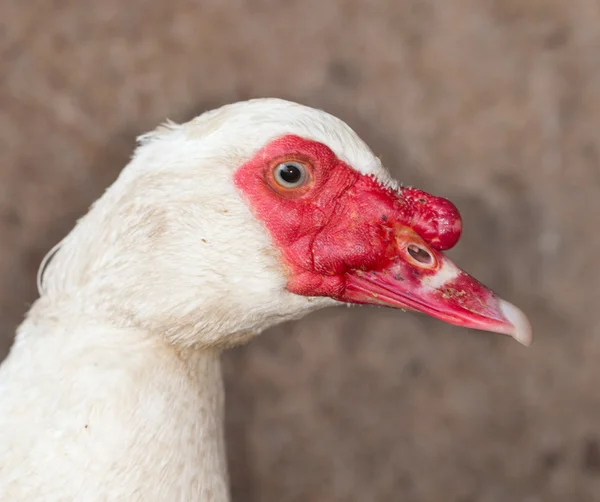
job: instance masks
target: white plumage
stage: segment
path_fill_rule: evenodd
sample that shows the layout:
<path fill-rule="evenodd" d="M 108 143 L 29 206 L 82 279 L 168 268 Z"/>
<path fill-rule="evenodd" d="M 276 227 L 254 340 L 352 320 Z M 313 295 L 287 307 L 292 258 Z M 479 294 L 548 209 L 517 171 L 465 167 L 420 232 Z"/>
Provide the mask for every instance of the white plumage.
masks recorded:
<path fill-rule="evenodd" d="M 264 144 L 283 134 L 293 134 L 324 143 L 342 160 L 361 173 L 375 176 L 383 186 L 396 187 L 380 162 L 348 126 L 324 112 L 281 100 L 265 99 L 234 104 L 206 113 L 183 125 L 168 124 L 140 138 L 140 146 L 115 183 L 100 198 L 63 241 L 43 271 L 40 296 L 18 330 L 13 348 L 0 369 L 0 500 L 13 501 L 228 501 L 228 487 L 223 435 L 223 388 L 218 360 L 221 350 L 249 339 L 269 326 L 339 302 L 329 298 L 297 296 L 286 290 L 287 274 L 269 235 L 255 217 L 232 182 L 233 171 L 253 156 Z"/>

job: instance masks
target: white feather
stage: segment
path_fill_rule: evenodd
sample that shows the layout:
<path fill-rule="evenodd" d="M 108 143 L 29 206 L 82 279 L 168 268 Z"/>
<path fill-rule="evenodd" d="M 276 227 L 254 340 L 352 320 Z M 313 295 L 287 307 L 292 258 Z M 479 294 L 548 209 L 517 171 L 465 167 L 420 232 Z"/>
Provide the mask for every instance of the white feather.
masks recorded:
<path fill-rule="evenodd" d="M 227 475 L 223 441 L 223 394 L 219 364 L 220 350 L 244 341 L 268 327 L 336 302 L 322 298 L 304 298 L 285 291 L 286 275 L 266 233 L 239 196 L 231 180 L 234 170 L 272 139 L 287 133 L 323 142 L 352 167 L 393 187 L 393 182 L 376 157 L 346 124 L 325 112 L 277 99 L 261 99 L 229 105 L 206 113 L 183 125 L 168 123 L 141 137 L 135 155 L 113 184 L 43 263 L 39 276 L 40 296 L 18 331 L 14 346 L 0 370 L 0 500 L 89 501 L 112 500 L 145 501 L 228 501 Z"/>

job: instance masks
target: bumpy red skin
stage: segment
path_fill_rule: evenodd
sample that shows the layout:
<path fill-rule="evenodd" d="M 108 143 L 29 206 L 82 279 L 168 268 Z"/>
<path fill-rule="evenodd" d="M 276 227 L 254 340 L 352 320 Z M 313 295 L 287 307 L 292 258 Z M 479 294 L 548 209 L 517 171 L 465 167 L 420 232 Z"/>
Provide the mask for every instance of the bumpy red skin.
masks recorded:
<path fill-rule="evenodd" d="M 440 251 L 448 250 L 455 246 L 459 239 L 462 231 L 462 220 L 457 208 L 447 199 L 431 195 L 415 188 L 406 187 L 400 189 L 399 195 L 407 204 L 406 214 L 413 214 L 409 225 L 433 248 Z"/>
<path fill-rule="evenodd" d="M 398 265 L 399 250 L 396 232 L 399 226 L 409 227 L 416 232 L 437 256 L 439 251 L 451 248 L 459 239 L 462 227 L 461 218 L 457 208 L 449 201 L 412 188 L 389 189 L 372 177 L 361 174 L 343 162 L 324 144 L 287 134 L 269 143 L 235 172 L 234 181 L 258 219 L 264 223 L 289 270 L 288 290 L 299 295 L 316 296 L 327 296 L 344 301 L 348 300 L 345 293 L 349 273 L 360 271 L 375 272 L 389 270 L 394 261 Z M 312 182 L 304 189 L 283 193 L 266 181 L 277 164 L 289 159 L 302 160 L 312 165 Z M 427 270 L 417 266 L 410 275 L 416 280 L 426 274 L 436 274 L 436 269 Z"/>

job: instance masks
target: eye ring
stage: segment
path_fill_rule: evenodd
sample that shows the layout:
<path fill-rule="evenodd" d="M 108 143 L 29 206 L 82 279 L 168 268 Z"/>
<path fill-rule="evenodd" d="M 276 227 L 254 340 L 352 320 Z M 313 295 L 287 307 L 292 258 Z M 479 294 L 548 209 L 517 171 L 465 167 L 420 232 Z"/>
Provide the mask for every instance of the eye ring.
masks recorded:
<path fill-rule="evenodd" d="M 299 188 L 305 185 L 309 178 L 309 174 L 307 166 L 299 161 L 286 161 L 278 163 L 273 170 L 273 180 L 281 187 L 287 189 L 294 189 Z"/>

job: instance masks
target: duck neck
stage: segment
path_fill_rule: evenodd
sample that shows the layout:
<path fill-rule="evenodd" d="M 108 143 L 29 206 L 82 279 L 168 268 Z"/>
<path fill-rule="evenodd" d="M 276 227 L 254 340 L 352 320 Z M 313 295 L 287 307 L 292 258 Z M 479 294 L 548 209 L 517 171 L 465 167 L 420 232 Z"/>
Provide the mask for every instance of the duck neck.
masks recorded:
<path fill-rule="evenodd" d="M 178 425 L 185 433 L 180 435 L 178 447 L 180 451 L 188 450 L 184 457 L 188 463 L 184 470 L 187 474 L 191 487 L 195 484 L 192 479 L 197 479 L 197 488 L 189 488 L 193 492 L 202 493 L 198 500 L 213 500 L 217 502 L 228 502 L 230 497 L 224 431 L 224 389 L 219 351 L 211 350 L 190 350 L 178 354 L 182 365 L 182 369 L 187 370 L 189 398 L 171 397 L 177 404 L 179 418 Z M 176 394 L 181 384 L 182 376 L 178 375 L 172 380 L 177 387 L 170 390 L 171 394 Z"/>
<path fill-rule="evenodd" d="M 146 500 L 155 500 L 158 493 L 165 500 L 210 500 L 224 502 L 229 500 L 228 478 L 224 442 L 224 394 L 219 351 L 198 349 L 179 351 L 156 335 L 137 330 L 117 328 L 101 323 L 32 314 L 23 324 L 3 370 L 24 373 L 38 372 L 38 375 L 21 375 L 24 386 L 35 382 L 40 388 L 32 408 L 39 410 L 38 427 L 33 428 L 31 443 L 54 441 L 54 430 L 68 431 L 71 437 L 61 439 L 75 447 L 69 460 L 56 469 L 64 469 L 65 483 L 77 478 L 99 499 L 101 493 L 118 495 L 119 499 L 138 500 L 137 495 L 144 494 Z M 53 422 L 57 403 L 72 411 L 63 416 L 61 424 Z M 53 479 L 40 480 L 40 485 L 57 483 L 61 474 L 52 469 Z M 43 472 L 43 465 L 32 466 L 32 471 Z M 90 451 L 94 451 L 94 462 L 89 462 Z M 19 399 L 19 390 L 15 390 L 15 400 Z M 60 396 L 56 396 L 56 389 L 62 389 Z"/>

